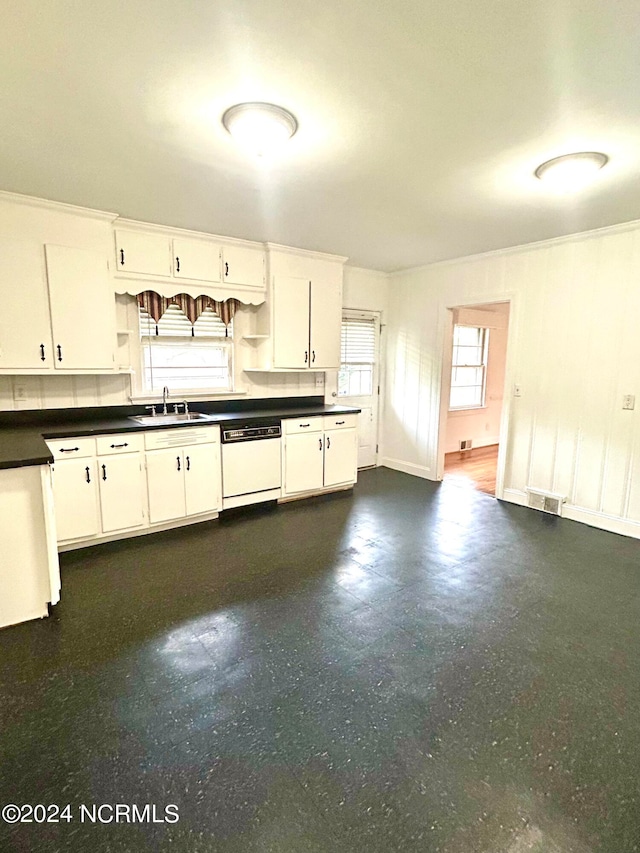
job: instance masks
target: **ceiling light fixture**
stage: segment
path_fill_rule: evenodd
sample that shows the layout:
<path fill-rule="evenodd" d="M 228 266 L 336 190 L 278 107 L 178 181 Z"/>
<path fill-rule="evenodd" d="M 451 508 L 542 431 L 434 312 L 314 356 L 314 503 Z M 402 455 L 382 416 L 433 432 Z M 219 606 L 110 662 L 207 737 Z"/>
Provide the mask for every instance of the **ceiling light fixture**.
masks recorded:
<path fill-rule="evenodd" d="M 556 190 L 562 192 L 577 191 L 592 180 L 603 166 L 608 162 L 608 158 L 605 154 L 597 152 L 579 152 L 563 155 L 549 160 L 536 167 L 535 176 Z"/>
<path fill-rule="evenodd" d="M 297 132 L 298 124 L 294 116 L 284 108 L 269 103 L 253 102 L 237 104 L 226 110 L 222 117 L 222 122 L 224 126 L 236 142 L 255 155 L 260 156 L 273 153 L 291 138 Z"/>

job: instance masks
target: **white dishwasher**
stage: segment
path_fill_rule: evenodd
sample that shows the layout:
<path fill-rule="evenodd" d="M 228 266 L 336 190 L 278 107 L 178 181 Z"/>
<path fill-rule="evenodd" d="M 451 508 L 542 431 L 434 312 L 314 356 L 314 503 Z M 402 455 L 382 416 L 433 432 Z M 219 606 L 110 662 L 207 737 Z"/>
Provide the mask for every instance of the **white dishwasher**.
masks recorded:
<path fill-rule="evenodd" d="M 279 420 L 270 420 L 257 423 L 248 423 L 241 421 L 233 421 L 222 426 L 221 437 L 222 453 L 223 509 L 227 509 L 281 498 L 281 426 Z"/>

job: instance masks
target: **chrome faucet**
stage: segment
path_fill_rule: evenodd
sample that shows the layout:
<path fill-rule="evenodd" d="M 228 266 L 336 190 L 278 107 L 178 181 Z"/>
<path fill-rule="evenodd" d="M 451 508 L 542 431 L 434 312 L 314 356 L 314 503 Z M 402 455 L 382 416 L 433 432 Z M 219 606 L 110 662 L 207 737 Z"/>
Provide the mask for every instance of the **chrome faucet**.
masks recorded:
<path fill-rule="evenodd" d="M 169 390 L 168 386 L 164 386 L 163 389 L 163 414 L 166 415 L 167 413 L 167 399 L 169 395 Z"/>
<path fill-rule="evenodd" d="M 186 414 L 189 414 L 189 408 L 187 400 L 184 400 L 183 402 L 185 415 Z"/>

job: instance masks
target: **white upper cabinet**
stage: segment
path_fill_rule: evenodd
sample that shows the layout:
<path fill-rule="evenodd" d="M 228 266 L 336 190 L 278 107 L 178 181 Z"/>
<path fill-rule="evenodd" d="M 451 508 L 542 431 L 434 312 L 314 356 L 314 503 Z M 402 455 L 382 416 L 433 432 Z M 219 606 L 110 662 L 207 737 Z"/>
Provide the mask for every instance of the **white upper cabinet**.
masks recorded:
<path fill-rule="evenodd" d="M 274 367 L 279 368 L 322 370 L 340 368 L 341 281 L 335 277 L 308 279 L 278 276 L 273 280 L 273 327 Z"/>
<path fill-rule="evenodd" d="M 65 246 L 47 245 L 34 241 L 21 242 L 3 239 L 0 243 L 0 285 L 3 295 L 0 317 L 0 370 L 47 372 L 51 370 L 98 371 L 113 370 L 116 341 L 115 322 L 115 303 L 108 276 L 106 257 L 97 251 Z"/>
<path fill-rule="evenodd" d="M 19 242 L 2 238 L 0 242 L 0 290 L 2 294 L 2 309 L 0 313 L 0 369 L 37 369 L 45 371 L 53 368 L 53 351 L 48 300 L 44 248 L 40 242 L 32 241 Z"/>
<path fill-rule="evenodd" d="M 171 276 L 171 249 L 169 236 L 164 234 L 139 232 L 134 230 L 115 229 L 116 269 L 118 273 L 139 274 L 165 278 Z"/>
<path fill-rule="evenodd" d="M 237 245 L 228 245 L 222 247 L 222 279 L 224 283 L 238 285 L 244 287 L 264 288 L 264 253 L 261 249 Z"/>
<path fill-rule="evenodd" d="M 46 259 L 53 337 L 55 368 L 61 370 L 113 369 L 116 340 L 115 319 L 115 301 L 110 285 L 105 257 L 95 251 L 64 246 L 46 245 Z"/>
<path fill-rule="evenodd" d="M 219 244 L 202 240 L 186 238 L 177 238 L 172 240 L 173 252 L 173 273 L 175 277 L 215 283 L 220 282 L 221 249 Z"/>
<path fill-rule="evenodd" d="M 274 366 L 280 368 L 305 368 L 309 366 L 309 321 L 310 299 L 310 283 L 308 279 L 281 276 L 274 279 L 273 290 L 273 327 L 274 349 Z"/>
<path fill-rule="evenodd" d="M 313 279 L 310 286 L 310 362 L 309 366 L 313 369 L 326 369 L 339 368 L 340 362 L 342 304 L 342 292 L 341 283 L 333 279 Z"/>

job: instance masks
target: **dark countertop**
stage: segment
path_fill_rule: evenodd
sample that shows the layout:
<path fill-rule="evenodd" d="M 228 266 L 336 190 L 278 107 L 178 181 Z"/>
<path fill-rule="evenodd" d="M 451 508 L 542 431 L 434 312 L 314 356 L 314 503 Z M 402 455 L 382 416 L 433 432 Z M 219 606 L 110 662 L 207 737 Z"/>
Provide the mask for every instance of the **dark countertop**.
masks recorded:
<path fill-rule="evenodd" d="M 221 424 L 231 421 L 253 422 L 267 418 L 282 419 L 323 415 L 359 413 L 360 409 L 345 406 L 317 403 L 298 405 L 286 405 L 284 400 L 281 408 L 275 407 L 271 399 L 266 407 L 259 407 L 263 401 L 257 400 L 255 409 L 246 408 L 241 411 L 203 412 L 203 406 L 193 405 L 192 410 L 206 414 L 207 419 L 185 423 L 167 424 L 140 424 L 119 413 L 117 417 L 109 417 L 106 409 L 104 417 L 95 416 L 90 419 L 83 417 L 84 410 L 77 409 L 77 420 L 73 418 L 73 410 L 64 410 L 64 415 L 56 415 L 56 410 L 48 410 L 47 416 L 39 412 L 41 423 L 26 423 L 22 426 L 5 427 L 4 423 L 0 424 L 0 469 L 40 465 L 53 462 L 53 457 L 45 442 L 45 438 L 100 435 L 127 432 L 140 432 L 158 429 L 186 429 L 199 426 Z M 131 407 L 132 414 L 141 414 L 138 408 Z M 7 420 L 6 412 L 3 421 Z"/>

